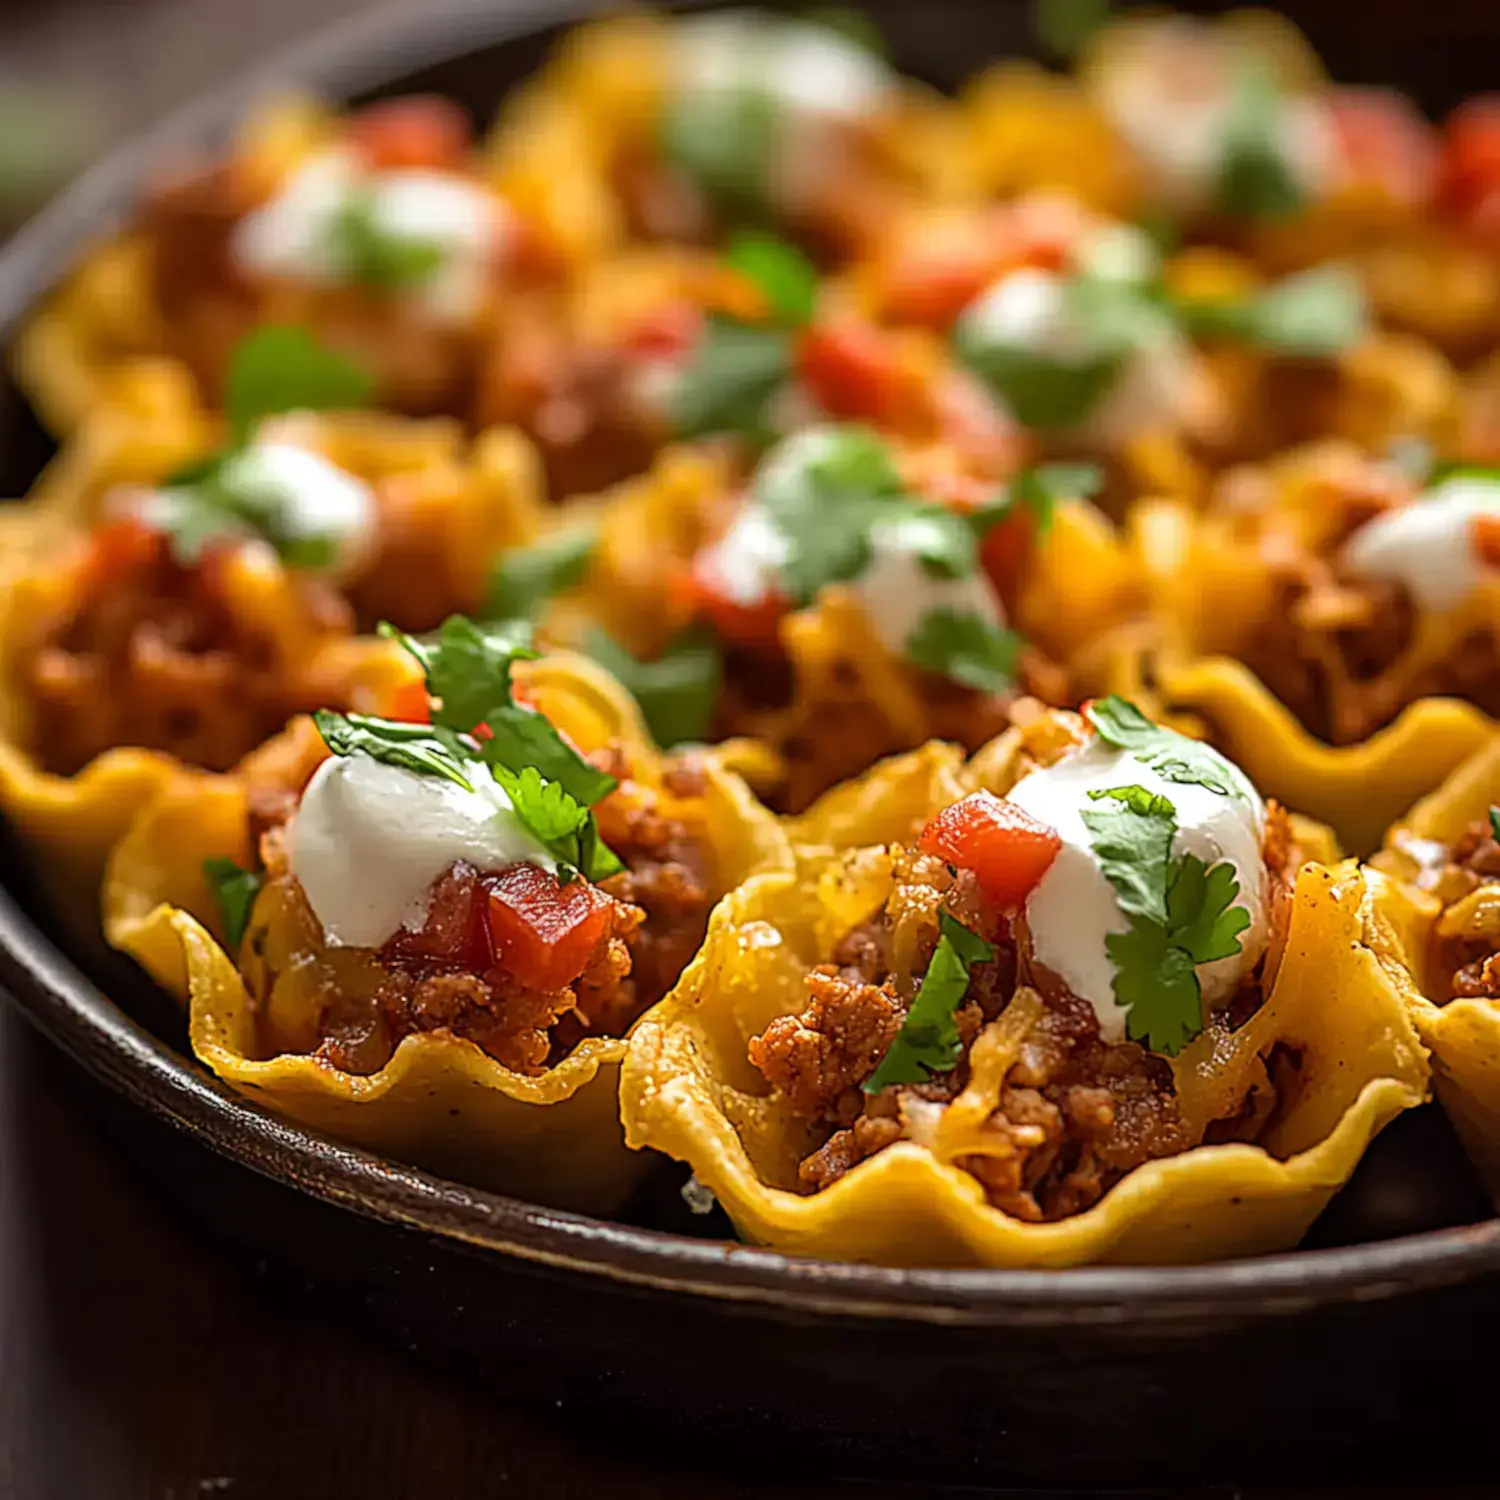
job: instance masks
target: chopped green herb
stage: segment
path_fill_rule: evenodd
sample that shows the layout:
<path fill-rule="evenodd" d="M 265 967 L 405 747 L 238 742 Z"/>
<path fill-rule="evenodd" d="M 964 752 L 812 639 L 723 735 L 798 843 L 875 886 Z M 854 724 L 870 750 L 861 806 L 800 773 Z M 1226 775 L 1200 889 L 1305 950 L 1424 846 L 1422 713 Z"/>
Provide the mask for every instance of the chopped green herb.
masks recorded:
<path fill-rule="evenodd" d="M 1500 811 L 1492 806 L 1489 811 L 1489 819 L 1492 837 L 1498 842 L 1500 842 Z"/>
<path fill-rule="evenodd" d="M 397 641 L 423 668 L 429 691 L 437 701 L 432 721 L 460 733 L 471 733 L 494 708 L 512 703 L 511 677 L 517 661 L 536 659 L 539 654 L 532 645 L 530 625 L 523 621 L 508 621 L 492 626 L 481 626 L 462 616 L 452 616 L 443 623 L 435 637 L 420 641 L 383 622 L 379 628 L 381 636 Z"/>
<path fill-rule="evenodd" d="M 388 291 L 398 291 L 421 285 L 440 269 L 447 255 L 442 245 L 429 239 L 394 231 L 379 220 L 374 192 L 356 191 L 349 196 L 329 221 L 328 238 L 332 258 L 351 284 Z"/>
<path fill-rule="evenodd" d="M 492 708 L 483 719 L 491 734 L 480 741 L 481 756 L 493 770 L 536 770 L 586 808 L 603 799 L 618 785 L 615 778 L 594 766 L 568 743 L 546 717 L 535 711 L 512 703 Z"/>
<path fill-rule="evenodd" d="M 1225 133 L 1223 166 L 1218 188 L 1219 207 L 1226 213 L 1253 218 L 1285 217 L 1298 211 L 1303 201 L 1303 191 L 1278 134 L 1284 99 L 1269 61 L 1248 57 L 1242 64 Z"/>
<path fill-rule="evenodd" d="M 306 329 L 293 326 L 266 326 L 243 338 L 232 353 L 225 379 L 224 404 L 236 447 L 248 443 L 256 426 L 267 417 L 302 410 L 342 410 L 360 407 L 369 400 L 373 384 L 368 374 L 357 365 L 321 345 Z"/>
<path fill-rule="evenodd" d="M 745 230 L 733 237 L 726 251 L 725 260 L 750 281 L 762 292 L 778 322 L 792 328 L 802 327 L 810 321 L 815 310 L 819 287 L 819 276 L 816 268 L 799 249 L 779 237 L 760 231 Z"/>
<path fill-rule="evenodd" d="M 1135 784 L 1088 794 L 1095 802 L 1109 804 L 1084 809 L 1081 815 L 1102 868 L 1131 924 L 1126 932 L 1108 934 L 1105 947 L 1115 967 L 1114 994 L 1126 1013 L 1126 1035 L 1156 1052 L 1175 1056 L 1203 1029 L 1202 998 L 1196 967 L 1241 952 L 1239 936 L 1251 923 L 1249 911 L 1235 904 L 1240 891 L 1232 864 L 1224 861 L 1210 868 L 1195 855 L 1171 856 L 1177 828 L 1176 809 L 1170 800 Z"/>
<path fill-rule="evenodd" d="M 1065 500 L 1090 498 L 1102 488 L 1105 476 L 1097 464 L 1042 464 L 1023 471 L 1008 485 L 1001 499 L 971 511 L 965 518 L 980 540 L 996 525 L 1008 519 L 1021 507 L 1032 512 L 1035 539 L 1039 541 L 1046 537 L 1052 526 L 1057 504 Z"/>
<path fill-rule="evenodd" d="M 1427 478 L 1426 487 L 1429 491 L 1450 480 L 1461 479 L 1484 481 L 1491 483 L 1500 483 L 1500 467 L 1457 461 L 1447 461 L 1435 464 Z"/>
<path fill-rule="evenodd" d="M 585 879 L 598 883 L 625 868 L 617 855 L 600 840 L 593 814 L 558 782 L 548 780 L 534 765 L 525 765 L 516 771 L 491 759 L 492 774 L 505 791 L 519 820 L 560 862 L 582 874 Z"/>
<path fill-rule="evenodd" d="M 1351 267 L 1327 264 L 1290 277 L 1265 290 L 1230 301 L 1177 303 L 1176 311 L 1184 327 L 1197 336 L 1241 340 L 1278 353 L 1307 358 L 1331 357 L 1360 342 L 1369 330 L 1368 304 L 1362 281 Z"/>
<path fill-rule="evenodd" d="M 712 632 L 691 630 L 677 637 L 653 660 L 641 661 L 603 631 L 595 630 L 585 642 L 586 653 L 612 673 L 634 697 L 656 743 L 666 750 L 680 744 L 701 742 L 709 732 L 717 702 L 722 675 L 722 656 Z"/>
<path fill-rule="evenodd" d="M 513 549 L 503 554 L 491 571 L 484 609 L 486 619 L 532 618 L 546 602 L 581 583 L 598 548 L 598 526 L 590 524 L 568 526 L 526 548 Z"/>
<path fill-rule="evenodd" d="M 893 1085 L 926 1083 L 934 1075 L 951 1070 L 962 1056 L 962 1043 L 954 1016 L 967 991 L 973 966 L 994 959 L 995 948 L 942 911 L 939 916 L 941 936 L 921 985 L 910 1006 L 901 1029 L 872 1076 L 863 1085 L 864 1092 L 873 1094 Z"/>
<path fill-rule="evenodd" d="M 881 534 L 897 548 L 915 556 L 924 570 L 935 577 L 956 579 L 971 576 L 978 566 L 978 548 L 974 529 L 969 518 L 939 506 L 910 505 L 877 523 Z"/>
<path fill-rule="evenodd" d="M 263 883 L 263 876 L 258 872 L 246 870 L 228 858 L 212 857 L 203 861 L 203 871 L 221 918 L 227 947 L 232 953 L 239 949 L 249 922 L 250 915 Z"/>
<path fill-rule="evenodd" d="M 981 692 L 1005 692 L 1013 685 L 1020 656 L 1025 646 L 1024 638 L 974 613 L 960 612 L 942 608 L 929 611 L 906 642 L 906 656 L 916 666 Z"/>
<path fill-rule="evenodd" d="M 447 735 L 436 733 L 432 727 L 352 714 L 346 715 L 323 709 L 314 714 L 314 722 L 329 751 L 338 756 L 364 754 L 382 763 L 419 774 L 443 778 L 471 792 L 475 789 L 468 776 L 468 762 L 478 757 L 468 754 Z"/>
<path fill-rule="evenodd" d="M 767 213 L 774 156 L 780 131 L 781 113 L 776 101 L 767 91 L 751 87 L 684 90 L 671 99 L 662 116 L 660 140 L 664 159 L 700 188 L 719 209 L 739 218 L 761 218 Z"/>
<path fill-rule="evenodd" d="M 1135 705 L 1115 694 L 1089 703 L 1084 714 L 1101 739 L 1115 748 L 1128 751 L 1135 759 L 1152 768 L 1165 780 L 1178 784 L 1200 785 L 1223 796 L 1244 796 L 1244 792 L 1228 762 L 1208 746 L 1151 722 Z"/>
<path fill-rule="evenodd" d="M 785 386 L 791 374 L 793 358 L 793 335 L 785 329 L 744 324 L 716 313 L 709 316 L 689 368 L 684 371 L 674 390 L 671 415 L 674 432 L 686 439 L 724 432 L 739 434 L 758 444 L 768 442 L 774 434 L 768 408 L 774 396 Z"/>
<path fill-rule="evenodd" d="M 1038 39 L 1045 51 L 1059 60 L 1068 61 L 1074 58 L 1089 40 L 1109 19 L 1112 0 L 1033 0 L 1033 24 Z"/>

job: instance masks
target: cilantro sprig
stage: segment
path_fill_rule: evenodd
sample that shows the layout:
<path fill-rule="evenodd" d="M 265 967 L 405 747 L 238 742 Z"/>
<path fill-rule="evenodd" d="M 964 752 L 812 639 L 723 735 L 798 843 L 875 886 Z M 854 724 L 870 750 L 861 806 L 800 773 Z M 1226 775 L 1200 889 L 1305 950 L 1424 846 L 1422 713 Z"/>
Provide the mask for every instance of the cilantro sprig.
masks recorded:
<path fill-rule="evenodd" d="M 1032 518 L 1035 540 L 1043 541 L 1052 528 L 1058 503 L 1066 500 L 1090 498 L 1104 486 L 1104 473 L 1098 465 L 1083 463 L 1053 463 L 1033 466 L 1019 473 L 1004 489 L 999 498 L 970 512 L 966 519 L 980 540 L 995 526 L 1004 523 L 1019 512 L 1029 512 Z"/>
<path fill-rule="evenodd" d="M 334 537 L 310 536 L 283 523 L 296 501 L 251 461 L 251 445 L 259 427 L 267 418 L 295 411 L 340 410 L 362 406 L 370 397 L 371 378 L 358 366 L 318 343 L 305 329 L 287 326 L 266 326 L 241 339 L 230 357 L 224 385 L 224 407 L 232 438 L 223 448 L 172 475 L 161 491 L 152 521 L 166 531 L 174 558 L 185 567 L 195 565 L 210 545 L 247 534 L 260 535 L 293 567 L 324 568 L 335 562 L 339 545 Z"/>
<path fill-rule="evenodd" d="M 1026 642 L 1018 633 L 998 626 L 978 614 L 941 608 L 928 611 L 906 643 L 906 655 L 914 665 L 986 694 L 1004 692 L 1012 686 Z"/>
<path fill-rule="evenodd" d="M 1168 798 L 1136 784 L 1089 792 L 1095 804 L 1081 814 L 1102 869 L 1131 925 L 1125 932 L 1109 934 L 1105 947 L 1115 967 L 1114 994 L 1126 1013 L 1126 1035 L 1156 1052 L 1175 1057 L 1204 1028 L 1203 1005 L 1197 967 L 1241 952 L 1240 934 L 1251 925 L 1250 913 L 1236 902 L 1240 892 L 1233 865 L 1225 860 L 1210 867 L 1193 853 L 1174 857 L 1171 850 L 1177 829 L 1176 807 Z"/>
<path fill-rule="evenodd" d="M 603 630 L 591 631 L 584 644 L 585 652 L 613 675 L 634 697 L 655 742 L 666 750 L 685 743 L 701 743 L 710 732 L 723 674 L 722 654 L 712 633 L 702 629 L 690 629 L 673 639 L 658 656 L 645 661 L 638 658 Z"/>
<path fill-rule="evenodd" d="M 505 792 L 520 823 L 552 853 L 562 867 L 597 883 L 624 868 L 601 838 L 591 807 L 615 789 L 617 781 L 584 758 L 544 716 L 515 702 L 511 683 L 516 663 L 537 658 L 525 621 L 485 628 L 461 616 L 453 616 L 428 640 L 419 640 L 382 624 L 381 634 L 400 643 L 422 667 L 431 699 L 429 725 L 319 711 L 314 720 L 329 749 L 336 755 L 366 754 L 381 762 L 419 774 L 443 778 L 472 792 L 476 767 L 483 766 Z"/>
<path fill-rule="evenodd" d="M 501 556 L 490 573 L 483 612 L 487 619 L 532 618 L 546 602 L 583 582 L 597 550 L 599 533 L 596 525 L 584 523 L 559 530 L 528 547 L 509 550 Z"/>
<path fill-rule="evenodd" d="M 1242 60 L 1225 129 L 1223 164 L 1217 190 L 1218 206 L 1227 214 L 1255 218 L 1285 217 L 1299 211 L 1304 193 L 1277 132 L 1285 100 L 1271 65 L 1265 58 L 1246 57 Z"/>
<path fill-rule="evenodd" d="M 1211 301 L 1180 300 L 1174 304 L 1179 321 L 1194 336 L 1228 338 L 1291 357 L 1329 358 L 1361 341 L 1369 327 L 1368 300 L 1360 276 L 1348 265 L 1330 264 L 1294 275 L 1266 289 L 1241 297 Z"/>
<path fill-rule="evenodd" d="M 367 189 L 353 190 L 329 221 L 327 235 L 329 254 L 348 283 L 385 291 L 399 291 L 424 284 L 442 267 L 447 254 L 444 246 L 435 240 L 398 231 L 381 221 L 374 192 Z"/>
<path fill-rule="evenodd" d="M 1116 694 L 1090 702 L 1084 709 L 1085 717 L 1103 742 L 1130 753 L 1134 759 L 1154 770 L 1162 779 L 1176 784 L 1199 785 L 1224 796 L 1245 797 L 1244 787 L 1224 758 L 1208 746 L 1151 722 L 1134 704 Z"/>
<path fill-rule="evenodd" d="M 1491 833 L 1496 842 L 1500 844 L 1500 809 L 1491 806 L 1488 814 Z"/>
<path fill-rule="evenodd" d="M 927 1083 L 933 1075 L 951 1070 L 962 1056 L 962 1044 L 955 1018 L 969 985 L 973 967 L 995 958 L 995 947 L 944 912 L 939 912 L 940 937 L 926 973 L 898 1033 L 872 1075 L 863 1084 L 864 1093 L 875 1094 L 892 1085 Z"/>
<path fill-rule="evenodd" d="M 221 857 L 211 857 L 203 861 L 203 874 L 221 918 L 227 947 L 231 951 L 237 950 L 243 941 L 253 907 L 264 882 L 264 876 L 256 871 L 244 869 L 232 860 Z"/>

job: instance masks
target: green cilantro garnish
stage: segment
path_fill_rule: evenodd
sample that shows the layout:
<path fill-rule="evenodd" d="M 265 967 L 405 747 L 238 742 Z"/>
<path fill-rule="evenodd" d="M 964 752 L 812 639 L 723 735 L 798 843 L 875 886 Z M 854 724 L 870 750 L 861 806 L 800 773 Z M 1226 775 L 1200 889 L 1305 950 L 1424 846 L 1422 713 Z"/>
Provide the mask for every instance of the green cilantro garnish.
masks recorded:
<path fill-rule="evenodd" d="M 358 365 L 320 344 L 306 329 L 293 326 L 267 326 L 241 339 L 230 359 L 224 386 L 224 406 L 236 448 L 248 443 L 259 423 L 268 417 L 295 411 L 347 410 L 365 405 L 371 396 L 373 381 Z"/>
<path fill-rule="evenodd" d="M 543 715 L 516 704 L 511 689 L 515 663 L 536 658 L 524 621 L 486 628 L 455 615 L 429 640 L 418 640 L 382 623 L 381 635 L 399 642 L 423 668 L 432 701 L 430 726 L 319 711 L 314 720 L 330 750 L 339 755 L 358 753 L 421 774 L 442 777 L 472 792 L 471 767 L 482 762 L 509 797 L 518 820 L 566 866 L 597 882 L 623 868 L 617 856 L 601 841 L 590 807 L 614 790 L 618 782 L 579 754 Z"/>
<path fill-rule="evenodd" d="M 819 288 L 817 268 L 792 244 L 774 235 L 758 231 L 742 231 L 731 240 L 725 253 L 726 261 L 756 286 L 764 295 L 777 322 L 784 326 L 795 328 L 808 324 L 815 310 Z"/>
<path fill-rule="evenodd" d="M 673 394 L 671 416 L 674 432 L 686 439 L 724 432 L 739 433 L 758 445 L 773 437 L 773 423 L 768 409 L 773 398 L 785 385 L 792 367 L 794 335 L 785 329 L 747 324 L 714 313 L 707 320 L 691 364 L 678 381 Z"/>
<path fill-rule="evenodd" d="M 1098 804 L 1081 812 L 1100 865 L 1131 925 L 1127 931 L 1108 935 L 1105 947 L 1115 967 L 1114 994 L 1126 1014 L 1126 1034 L 1155 1052 L 1175 1057 L 1203 1028 L 1202 997 L 1196 967 L 1241 952 L 1239 936 L 1252 922 L 1248 910 L 1235 904 L 1240 891 L 1232 865 L 1226 861 L 1209 868 L 1198 856 L 1170 854 L 1177 827 L 1175 806 L 1169 799 L 1134 784 L 1088 794 Z"/>
<path fill-rule="evenodd" d="M 1302 206 L 1303 191 L 1277 133 L 1284 99 L 1269 61 L 1259 58 L 1246 58 L 1242 63 L 1225 132 L 1223 166 L 1218 188 L 1218 205 L 1225 213 L 1254 218 L 1283 217 L 1294 213 Z"/>
<path fill-rule="evenodd" d="M 1101 739 L 1112 746 L 1129 752 L 1136 760 L 1154 769 L 1164 780 L 1177 784 L 1200 785 L 1223 796 L 1244 796 L 1244 792 L 1226 761 L 1208 746 L 1153 723 L 1135 705 L 1115 694 L 1087 704 L 1084 714 Z"/>
<path fill-rule="evenodd" d="M 224 929 L 226 945 L 231 951 L 237 950 L 242 943 L 252 910 L 263 883 L 263 877 L 260 873 L 244 869 L 228 858 L 211 857 L 203 861 L 203 872 L 218 909 Z"/>
<path fill-rule="evenodd" d="M 677 637 L 655 658 L 642 662 L 602 630 L 594 630 L 585 641 L 585 652 L 609 671 L 633 695 L 656 743 L 664 749 L 704 740 L 710 730 L 722 677 L 722 656 L 714 636 L 705 630 L 690 630 Z"/>
<path fill-rule="evenodd" d="M 1500 811 L 1493 807 L 1491 807 L 1488 814 L 1492 836 L 1497 842 L 1500 842 Z"/>
<path fill-rule="evenodd" d="M 1052 56 L 1063 61 L 1071 60 L 1081 51 L 1085 43 L 1108 21 L 1111 9 L 1111 0 L 1033 0 L 1033 25 L 1042 47 Z"/>
<path fill-rule="evenodd" d="M 369 398 L 372 383 L 361 369 L 318 344 L 304 329 L 272 326 L 258 330 L 241 341 L 231 356 L 225 383 L 225 410 L 233 437 L 228 445 L 172 474 L 162 489 L 150 521 L 167 535 L 174 558 L 185 568 L 195 565 L 209 545 L 254 533 L 267 540 L 290 566 L 311 569 L 329 568 L 338 558 L 338 542 L 333 536 L 307 535 L 285 524 L 298 498 L 257 460 L 250 445 L 262 420 L 292 411 L 356 408 Z"/>
<path fill-rule="evenodd" d="M 586 523 L 567 527 L 525 548 L 512 549 L 502 555 L 490 573 L 483 614 L 488 619 L 532 618 L 547 601 L 583 582 L 598 545 L 598 526 Z"/>
<path fill-rule="evenodd" d="M 748 86 L 726 89 L 686 89 L 670 100 L 661 118 L 660 144 L 664 160 L 697 185 L 720 210 L 739 218 L 762 218 L 768 213 L 773 161 L 780 131 L 781 112 L 775 100 L 766 90 Z"/>
<path fill-rule="evenodd" d="M 1000 627 L 976 613 L 940 608 L 927 613 L 906 643 L 906 655 L 913 665 L 982 692 L 1004 692 L 1012 686 L 1021 652 L 1025 646 L 1024 637 Z"/>
<path fill-rule="evenodd" d="M 1457 461 L 1445 461 L 1433 465 L 1426 479 L 1426 487 L 1429 491 L 1450 480 L 1459 479 L 1468 479 L 1500 483 L 1500 466 L 1487 465 Z"/>
<path fill-rule="evenodd" d="M 1040 465 L 1024 470 L 1009 483 L 1000 499 L 976 509 L 965 518 L 980 540 L 995 526 L 1010 518 L 1019 509 L 1030 510 L 1033 519 L 1035 540 L 1042 541 L 1051 530 L 1057 504 L 1062 500 L 1090 498 L 1104 485 L 1104 473 L 1098 465 L 1057 463 Z"/>
<path fill-rule="evenodd" d="M 446 256 L 445 248 L 436 241 L 395 231 L 379 222 L 373 191 L 353 191 L 328 223 L 328 242 L 331 256 L 349 283 L 393 292 L 417 286 L 428 280 L 442 265 Z"/>
<path fill-rule="evenodd" d="M 957 922 L 946 912 L 939 912 L 940 938 L 924 978 L 907 1012 L 902 1027 L 871 1077 L 863 1085 L 864 1092 L 874 1094 L 895 1084 L 925 1084 L 933 1075 L 951 1070 L 962 1056 L 962 1044 L 954 1016 L 968 989 L 972 967 L 995 958 L 995 947 Z"/>
<path fill-rule="evenodd" d="M 1225 337 L 1247 342 L 1277 353 L 1309 358 L 1330 357 L 1361 341 L 1368 329 L 1368 303 L 1361 279 L 1351 267 L 1340 265 L 1324 265 L 1288 278 L 1267 289 L 1231 301 L 1179 302 L 1174 307 L 1185 328 L 1199 337 Z"/>
<path fill-rule="evenodd" d="M 976 534 L 970 518 L 938 506 L 925 506 L 908 502 L 901 510 L 878 522 L 882 535 L 901 549 L 915 556 L 924 570 L 936 577 L 951 579 L 967 577 L 975 571 L 979 562 Z"/>

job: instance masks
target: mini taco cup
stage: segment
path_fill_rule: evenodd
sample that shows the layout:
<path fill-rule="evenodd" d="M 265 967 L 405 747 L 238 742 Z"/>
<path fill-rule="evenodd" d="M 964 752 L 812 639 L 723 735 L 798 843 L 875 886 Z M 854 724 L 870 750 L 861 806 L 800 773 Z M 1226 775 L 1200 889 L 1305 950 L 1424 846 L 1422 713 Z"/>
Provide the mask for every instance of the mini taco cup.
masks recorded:
<path fill-rule="evenodd" d="M 382 1067 L 368 1075 L 347 1071 L 310 1052 L 267 1049 L 268 1015 L 285 1036 L 299 1026 L 317 1028 L 287 981 L 298 953 L 322 940 L 309 909 L 266 888 L 237 959 L 224 948 L 222 923 L 203 873 L 206 858 L 251 865 L 247 802 L 257 781 L 282 777 L 285 764 L 306 768 L 326 753 L 306 720 L 258 753 L 236 777 L 182 773 L 137 819 L 110 861 L 104 896 L 106 936 L 186 1003 L 194 1054 L 231 1086 L 303 1123 L 337 1137 L 460 1178 L 558 1206 L 606 1212 L 626 1197 L 648 1162 L 624 1149 L 617 1102 L 618 1076 L 626 1041 L 618 1036 L 586 1036 L 553 1065 L 532 1074 L 506 1067 L 473 1042 L 442 1031 L 415 1031 L 403 1037 Z M 517 674 L 529 699 L 582 747 L 615 743 L 644 785 L 660 788 L 664 766 L 626 695 L 590 662 L 548 657 Z M 733 756 L 704 763 L 701 813 L 712 852 L 712 880 L 727 889 L 760 868 L 786 867 L 791 856 L 778 827 L 726 764 Z M 340 972 L 358 982 L 371 956 L 354 956 Z"/>
<path fill-rule="evenodd" d="M 878 1150 L 810 1197 L 797 1191 L 798 1164 L 818 1139 L 778 1101 L 749 1059 L 750 1039 L 805 1005 L 808 970 L 829 959 L 841 934 L 882 906 L 892 888 L 894 850 L 803 848 L 798 871 L 760 875 L 721 902 L 703 950 L 672 995 L 644 1017 L 633 1033 L 622 1077 L 622 1106 L 629 1141 L 686 1161 L 749 1241 L 800 1254 L 898 1264 L 1060 1267 L 1093 1263 L 1182 1263 L 1292 1248 L 1352 1172 L 1372 1137 L 1396 1115 L 1426 1098 L 1429 1065 L 1408 1011 L 1415 990 L 1398 943 L 1355 864 L 1305 865 L 1295 879 L 1283 945 L 1268 961 L 1265 1000 L 1236 1030 L 1207 1031 L 1170 1063 L 1179 1106 L 1194 1130 L 1235 1114 L 1276 1053 L 1295 1054 L 1299 1084 L 1254 1140 L 1200 1145 L 1134 1167 L 1083 1213 L 1030 1223 L 992 1207 L 978 1181 L 951 1163 L 955 1155 L 904 1139 Z M 997 1088 L 1015 1059 L 1030 1020 L 1019 1004 L 1024 988 L 973 1045 L 969 1091 L 987 1068 Z M 972 776 L 1003 792 L 1022 770 L 1022 756 L 1053 754 L 1036 732 L 997 747 Z M 913 806 L 925 796 L 920 775 L 914 773 Z M 888 831 L 877 814 L 870 822 L 875 836 Z"/>
<path fill-rule="evenodd" d="M 1387 834 L 1384 846 L 1371 862 L 1383 881 L 1376 887 L 1380 908 L 1398 936 L 1418 978 L 1421 995 L 1412 1002 L 1416 1026 L 1432 1054 L 1436 1094 L 1495 1199 L 1500 1203 L 1500 1001 L 1476 996 L 1452 998 L 1454 971 L 1450 955 L 1456 950 L 1477 955 L 1500 950 L 1500 884 L 1465 881 L 1451 890 L 1442 869 L 1446 853 L 1476 826 L 1486 827 L 1490 809 L 1500 803 L 1500 739 L 1492 736 L 1437 789 L 1417 803 Z"/>
<path fill-rule="evenodd" d="M 1237 542 L 1226 519 L 1200 516 L 1174 501 L 1143 504 L 1132 518 L 1130 543 L 1152 595 L 1153 633 L 1149 665 L 1154 703 L 1162 714 L 1190 720 L 1243 766 L 1256 784 L 1288 806 L 1332 825 L 1345 848 L 1358 854 L 1372 850 L 1391 821 L 1471 755 L 1491 734 L 1494 724 L 1479 708 L 1452 697 L 1416 697 L 1392 721 L 1357 743 L 1331 745 L 1312 734 L 1243 661 L 1276 602 L 1266 567 L 1251 544 Z M 1417 671 L 1420 661 L 1437 660 L 1455 644 L 1456 624 L 1433 620 L 1421 629 L 1402 670 Z"/>

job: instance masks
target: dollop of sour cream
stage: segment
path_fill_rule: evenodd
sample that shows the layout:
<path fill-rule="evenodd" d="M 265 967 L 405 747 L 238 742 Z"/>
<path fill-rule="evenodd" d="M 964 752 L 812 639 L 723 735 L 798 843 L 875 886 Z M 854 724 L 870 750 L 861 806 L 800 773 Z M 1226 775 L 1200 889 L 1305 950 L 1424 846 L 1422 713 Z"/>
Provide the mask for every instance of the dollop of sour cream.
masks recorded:
<path fill-rule="evenodd" d="M 1236 903 L 1249 912 L 1251 924 L 1240 936 L 1240 953 L 1197 968 L 1206 1008 L 1229 998 L 1263 955 L 1268 941 L 1263 843 L 1266 807 L 1240 770 L 1221 757 L 1227 779 L 1241 795 L 1225 795 L 1200 785 L 1170 783 L 1129 753 L 1095 739 L 1049 767 L 1032 772 L 1013 787 L 1008 799 L 1056 830 L 1063 843 L 1058 855 L 1026 901 L 1025 914 L 1036 960 L 1059 977 L 1073 994 L 1094 1008 L 1104 1041 L 1117 1044 L 1126 1038 L 1126 1013 L 1114 996 L 1115 966 L 1106 948 L 1107 936 L 1128 930 L 1130 924 L 1094 850 L 1082 813 L 1098 805 L 1088 793 L 1135 785 L 1168 798 L 1177 811 L 1173 855 L 1194 854 L 1211 866 L 1228 860 L 1241 887 Z"/>
<path fill-rule="evenodd" d="M 1115 451 L 1144 431 L 1178 427 L 1199 405 L 1200 367 L 1192 346 L 1165 318 L 1144 327 L 1140 342 L 1128 353 L 1116 378 L 1075 434 L 1079 440 Z M 1081 368 L 1108 353 L 1093 331 L 1082 325 L 1071 304 L 1068 275 L 1028 267 L 1001 278 L 972 303 L 959 320 L 961 336 L 970 344 L 1014 348 Z M 1112 261 L 1127 281 L 1144 262 L 1138 249 L 1129 244 L 1101 242 L 1101 265 Z"/>
<path fill-rule="evenodd" d="M 1477 516 L 1500 514 L 1500 480 L 1460 475 L 1441 483 L 1410 503 L 1368 521 L 1346 543 L 1340 557 L 1345 568 L 1356 577 L 1393 582 L 1404 586 L 1418 607 L 1427 612 L 1451 611 L 1462 606 L 1487 574 L 1474 546 L 1470 527 Z"/>
<path fill-rule="evenodd" d="M 454 174 L 419 168 L 366 171 L 350 153 L 334 150 L 317 155 L 295 172 L 272 200 L 245 217 L 236 228 L 231 251 L 237 263 L 251 275 L 330 285 L 343 284 L 348 278 L 336 231 L 337 220 L 359 196 L 366 200 L 372 226 L 390 237 L 433 245 L 441 257 L 432 272 L 408 291 L 433 317 L 446 321 L 464 321 L 478 314 L 492 270 L 502 258 L 511 239 L 511 222 L 501 201 L 481 185 Z"/>
<path fill-rule="evenodd" d="M 472 792 L 448 780 L 423 775 L 356 754 L 328 759 L 315 773 L 288 828 L 289 863 L 330 946 L 375 949 L 404 928 L 417 930 L 425 920 L 432 884 L 456 863 L 465 862 L 485 872 L 527 862 L 557 873 L 556 858 L 519 821 L 506 794 L 481 763 L 468 768 Z"/>

